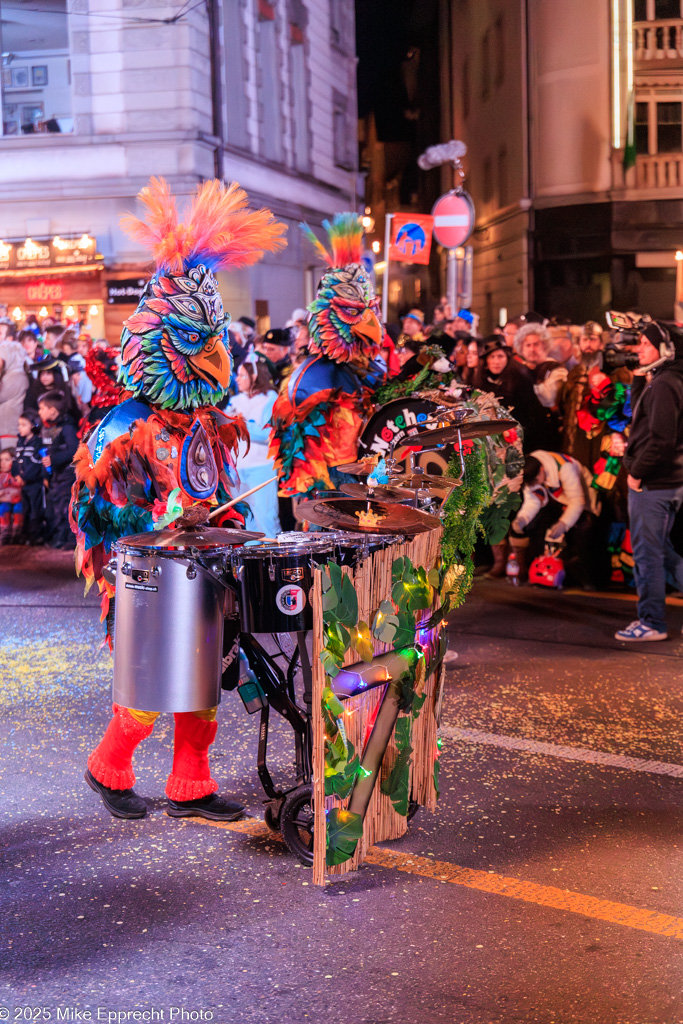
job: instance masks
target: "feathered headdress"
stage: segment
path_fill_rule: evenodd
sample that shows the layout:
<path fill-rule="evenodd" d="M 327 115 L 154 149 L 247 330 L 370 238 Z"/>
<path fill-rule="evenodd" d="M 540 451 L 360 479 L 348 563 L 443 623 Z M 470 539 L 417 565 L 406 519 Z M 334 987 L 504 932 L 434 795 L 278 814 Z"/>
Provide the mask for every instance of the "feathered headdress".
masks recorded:
<path fill-rule="evenodd" d="M 363 228 L 361 219 L 355 212 L 336 213 L 331 222 L 323 221 L 330 243 L 331 251 L 327 250 L 306 223 L 300 226 L 328 266 L 320 280 L 316 297 L 308 308 L 311 314 L 309 324 L 311 353 L 320 352 L 337 363 L 353 361 L 359 366 L 378 355 L 382 332 L 379 316 L 379 304 L 366 267 L 363 263 Z"/>
<path fill-rule="evenodd" d="M 121 225 L 128 234 L 151 250 L 158 269 L 179 275 L 200 263 L 214 271 L 229 267 L 240 268 L 255 264 L 267 252 L 275 252 L 285 245 L 286 226 L 274 219 L 270 210 L 263 208 L 256 211 L 248 209 L 246 192 L 234 182 L 226 187 L 222 181 L 214 180 L 199 185 L 184 222 L 179 223 L 176 202 L 165 179 L 153 177 L 137 196 L 147 209 L 146 221 L 129 214 L 121 218 Z"/>
<path fill-rule="evenodd" d="M 347 212 L 334 215 L 331 223 L 327 220 L 323 220 L 323 225 L 328 235 L 331 251 L 327 250 L 308 225 L 304 223 L 300 225 L 305 235 L 312 243 L 318 253 L 329 267 L 333 269 L 340 269 L 350 264 L 359 264 L 362 259 L 362 251 L 363 228 L 361 219 L 356 213 Z"/>

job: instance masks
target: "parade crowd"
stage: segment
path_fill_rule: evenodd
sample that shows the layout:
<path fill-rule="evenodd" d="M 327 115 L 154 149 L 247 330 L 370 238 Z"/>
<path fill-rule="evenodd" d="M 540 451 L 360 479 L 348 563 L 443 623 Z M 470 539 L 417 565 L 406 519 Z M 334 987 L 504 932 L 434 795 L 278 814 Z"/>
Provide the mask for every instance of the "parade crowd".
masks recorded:
<path fill-rule="evenodd" d="M 387 324 L 382 355 L 388 378 L 401 382 L 417 375 L 437 345 L 449 362 L 444 379 L 494 394 L 523 427 L 525 501 L 512 520 L 508 537 L 479 553 L 491 576 L 504 576 L 513 556 L 515 579 L 524 583 L 532 560 L 553 544 L 566 546 L 564 561 L 571 580 L 588 589 L 630 579 L 633 561 L 629 546 L 626 475 L 621 466 L 629 430 L 632 371 L 638 364 L 635 336 L 631 348 L 594 321 L 581 325 L 549 321 L 535 312 L 515 317 L 484 339 L 478 336 L 475 316 L 466 309 L 453 314 L 444 298 L 427 319 L 420 309 L 409 309 L 398 324 Z M 0 305 L 0 543 L 46 544 L 58 548 L 72 548 L 74 543 L 68 520 L 68 504 L 74 476 L 71 460 L 86 429 L 117 403 L 119 351 L 81 328 L 31 316 L 22 327 L 14 323 Z M 234 369 L 232 396 L 223 403 L 227 412 L 244 414 L 252 441 L 248 454 L 244 442 L 238 467 L 243 490 L 274 475 L 267 449 L 272 410 L 281 383 L 308 356 L 307 310 L 295 309 L 286 325 L 257 335 L 255 322 L 246 316 L 229 325 Z M 275 482 L 254 496 L 254 527 L 269 535 L 295 527 L 289 499 L 278 499 Z"/>

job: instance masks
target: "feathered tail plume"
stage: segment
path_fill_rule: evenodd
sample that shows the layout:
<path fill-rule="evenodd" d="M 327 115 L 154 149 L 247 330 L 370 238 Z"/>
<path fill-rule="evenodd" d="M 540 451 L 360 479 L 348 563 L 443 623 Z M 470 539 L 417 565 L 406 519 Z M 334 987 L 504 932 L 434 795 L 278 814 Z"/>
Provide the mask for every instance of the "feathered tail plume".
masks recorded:
<path fill-rule="evenodd" d="M 328 236 L 331 249 L 330 253 L 317 238 L 309 226 L 303 222 L 300 226 L 307 238 L 312 242 L 318 253 L 329 267 L 336 269 L 341 268 L 351 263 L 361 263 L 363 247 L 362 248 L 363 231 L 362 220 L 356 213 L 346 212 L 335 215 L 331 223 L 326 220 L 322 222 Z"/>
<path fill-rule="evenodd" d="M 254 264 L 267 252 L 274 252 L 285 246 L 286 225 L 276 221 L 268 209 L 248 210 L 246 193 L 234 182 L 227 187 L 219 180 L 208 181 L 198 187 L 184 222 L 179 223 L 176 203 L 165 180 L 153 177 L 137 196 L 148 210 L 145 222 L 131 214 L 121 218 L 121 225 L 128 234 L 151 250 L 157 267 L 178 274 L 201 262 L 214 271 L 229 267 L 241 268 Z"/>

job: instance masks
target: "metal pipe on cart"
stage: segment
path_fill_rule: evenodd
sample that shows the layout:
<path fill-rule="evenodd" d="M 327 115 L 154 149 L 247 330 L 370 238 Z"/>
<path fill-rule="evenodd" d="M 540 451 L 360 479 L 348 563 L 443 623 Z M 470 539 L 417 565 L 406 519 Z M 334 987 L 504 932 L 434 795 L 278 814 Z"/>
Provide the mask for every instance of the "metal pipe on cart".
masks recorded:
<path fill-rule="evenodd" d="M 391 226 L 394 214 L 385 214 L 385 221 L 384 254 L 384 264 L 382 294 L 382 320 L 385 325 L 388 317 L 388 293 L 389 271 L 389 253 L 391 241 Z"/>

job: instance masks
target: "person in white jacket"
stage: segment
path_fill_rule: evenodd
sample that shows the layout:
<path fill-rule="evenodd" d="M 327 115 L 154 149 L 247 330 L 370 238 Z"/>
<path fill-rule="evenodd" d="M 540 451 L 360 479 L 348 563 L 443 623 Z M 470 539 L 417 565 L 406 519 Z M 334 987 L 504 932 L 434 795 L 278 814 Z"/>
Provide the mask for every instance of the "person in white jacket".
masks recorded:
<path fill-rule="evenodd" d="M 572 534 L 567 538 L 568 552 L 566 567 L 584 587 L 592 586 L 589 559 L 589 541 L 593 525 L 586 482 L 581 464 L 569 455 L 536 449 L 526 459 L 523 477 L 523 503 L 511 525 L 510 542 L 520 564 L 520 575 L 525 576 L 527 560 L 541 553 L 546 542 L 561 543 L 565 535 Z"/>
<path fill-rule="evenodd" d="M 270 434 L 272 410 L 277 394 L 265 360 L 261 359 L 252 350 L 238 369 L 236 376 L 238 394 L 231 398 L 226 410 L 228 414 L 242 414 L 246 421 L 250 439 L 249 451 L 245 442 L 240 442 L 240 449 L 236 464 L 240 480 L 239 494 L 276 475 L 274 464 L 268 457 L 268 442 Z M 246 499 L 252 511 L 253 519 L 247 521 L 246 527 L 263 533 L 273 539 L 281 530 L 278 513 L 277 479 Z"/>

